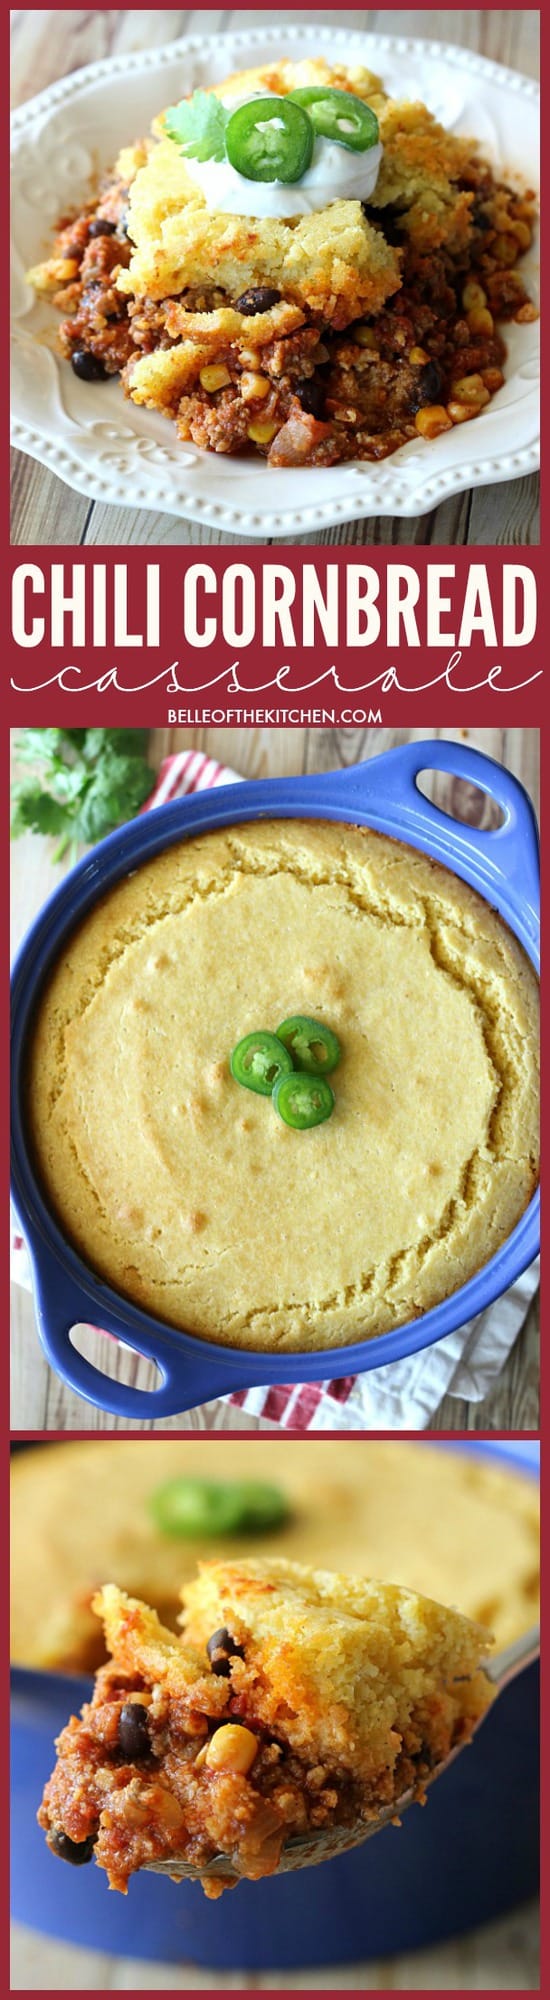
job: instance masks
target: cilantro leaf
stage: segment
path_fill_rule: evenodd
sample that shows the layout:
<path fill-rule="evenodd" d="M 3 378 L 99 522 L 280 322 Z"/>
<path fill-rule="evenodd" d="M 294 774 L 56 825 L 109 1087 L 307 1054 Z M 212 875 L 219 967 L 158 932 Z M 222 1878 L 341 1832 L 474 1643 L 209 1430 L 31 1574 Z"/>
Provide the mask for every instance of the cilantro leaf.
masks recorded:
<path fill-rule="evenodd" d="M 183 100 L 175 107 L 171 107 L 165 112 L 164 121 L 167 134 L 180 148 L 183 154 L 201 161 L 213 160 L 222 161 L 225 157 L 225 131 L 230 113 L 217 96 L 197 89 L 190 99 Z"/>
<path fill-rule="evenodd" d="M 97 841 L 135 814 L 151 792 L 152 775 L 147 762 L 148 732 L 144 730 L 94 728 L 87 730 L 24 730 L 16 746 L 19 765 L 25 773 L 13 784 L 11 832 L 14 838 L 29 830 L 44 835 L 61 836 L 54 859 L 59 859 L 69 844 L 74 859 L 78 844 Z"/>
<path fill-rule="evenodd" d="M 111 729 L 92 727 L 82 733 L 84 740 L 82 744 L 82 753 L 87 763 L 94 762 L 107 746 L 115 748 L 118 752 L 134 758 L 146 756 L 149 731 L 135 728 L 121 729 Z"/>
<path fill-rule="evenodd" d="M 150 793 L 152 784 L 151 773 L 145 764 L 136 757 L 120 756 L 110 745 L 106 747 L 87 788 L 79 812 L 79 836 L 85 843 L 93 843 L 115 828 L 124 821 L 133 817 Z"/>
<path fill-rule="evenodd" d="M 39 762 L 49 763 L 57 758 L 62 756 L 65 737 L 67 733 L 63 729 L 55 728 L 40 729 L 31 727 L 25 730 L 17 746 L 19 762 Z"/>
<path fill-rule="evenodd" d="M 45 835 L 55 835 L 64 830 L 66 823 L 65 809 L 48 794 L 35 789 L 13 788 L 13 809 L 11 823 L 12 838 L 30 830 Z"/>

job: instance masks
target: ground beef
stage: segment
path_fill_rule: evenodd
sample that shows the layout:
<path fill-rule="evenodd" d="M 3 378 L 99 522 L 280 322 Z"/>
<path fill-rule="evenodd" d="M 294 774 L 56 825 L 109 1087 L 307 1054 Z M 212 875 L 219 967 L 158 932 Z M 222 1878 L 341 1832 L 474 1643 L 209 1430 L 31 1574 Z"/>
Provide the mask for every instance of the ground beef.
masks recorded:
<path fill-rule="evenodd" d="M 106 1869 L 112 1886 L 125 1891 L 130 1874 L 141 1867 L 183 1856 L 188 1866 L 204 1870 L 217 1852 L 234 1858 L 238 1871 L 252 1878 L 274 1871 L 285 1840 L 334 1826 L 353 1827 L 364 1809 L 364 1797 L 353 1783 L 318 1766 L 308 1768 L 283 1744 L 262 1733 L 255 1718 L 252 1726 L 260 1744 L 251 1780 L 231 1770 L 209 1770 L 197 1760 L 219 1720 L 235 1719 L 247 1724 L 246 1704 L 238 1697 L 220 1713 L 219 1683 L 212 1674 L 212 1716 L 202 1681 L 200 1707 L 195 1715 L 191 1704 L 161 1698 L 136 1676 L 122 1675 L 109 1664 L 98 1674 L 93 1702 L 85 1706 L 80 1720 L 73 1716 L 58 1741 L 58 1760 L 38 1815 L 53 1851 L 66 1860 L 95 1859 Z M 145 1743 L 134 1761 L 125 1754 L 121 1718 L 127 1718 L 133 1698 L 148 1721 Z"/>
<path fill-rule="evenodd" d="M 105 376 L 119 374 L 134 349 L 126 304 L 116 287 L 114 274 L 119 267 L 128 265 L 132 250 L 124 228 L 129 189 L 116 177 L 102 189 L 97 200 L 88 204 L 81 214 L 62 223 L 56 240 L 55 256 L 76 262 L 78 269 L 67 285 L 61 287 L 55 296 L 55 304 L 67 315 L 60 328 L 60 345 L 65 358 L 72 360 L 73 355 L 88 352 L 100 363 Z"/>

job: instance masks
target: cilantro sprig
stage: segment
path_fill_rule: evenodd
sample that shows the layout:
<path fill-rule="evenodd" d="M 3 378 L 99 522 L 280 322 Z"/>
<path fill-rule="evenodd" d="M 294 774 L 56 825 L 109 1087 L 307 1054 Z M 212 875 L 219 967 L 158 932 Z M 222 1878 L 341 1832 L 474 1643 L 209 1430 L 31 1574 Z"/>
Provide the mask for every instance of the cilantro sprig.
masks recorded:
<path fill-rule="evenodd" d="M 168 135 L 180 148 L 183 154 L 201 161 L 213 160 L 223 161 L 225 157 L 225 130 L 231 114 L 216 95 L 196 89 L 191 96 L 165 112 L 164 121 Z"/>
<path fill-rule="evenodd" d="M 147 762 L 148 730 L 95 728 L 83 729 L 24 729 L 16 744 L 17 762 L 25 771 L 13 784 L 11 830 L 13 838 L 29 830 L 58 839 L 54 859 L 59 861 L 69 848 L 74 861 L 80 844 L 92 844 L 135 815 L 152 790 L 152 774 Z"/>

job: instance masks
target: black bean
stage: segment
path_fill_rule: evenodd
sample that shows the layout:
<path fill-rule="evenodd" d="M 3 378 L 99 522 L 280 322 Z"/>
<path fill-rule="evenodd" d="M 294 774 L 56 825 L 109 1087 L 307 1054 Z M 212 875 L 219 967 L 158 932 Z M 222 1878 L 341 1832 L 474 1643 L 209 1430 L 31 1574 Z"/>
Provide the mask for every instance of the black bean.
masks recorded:
<path fill-rule="evenodd" d="M 440 370 L 435 362 L 429 361 L 419 369 L 411 400 L 411 408 L 414 413 L 425 405 L 440 402 L 443 386 Z"/>
<path fill-rule="evenodd" d="M 106 372 L 102 361 L 86 349 L 76 349 L 71 356 L 71 365 L 76 375 L 81 379 L 88 381 L 100 380 L 105 379 Z"/>
<path fill-rule="evenodd" d="M 148 1711 L 143 1704 L 136 1702 L 128 1702 L 121 1708 L 118 1727 L 118 1746 L 125 1757 L 133 1762 L 150 1756 L 151 1752 Z"/>
<path fill-rule="evenodd" d="M 92 1861 L 95 1842 L 95 1836 L 90 1836 L 80 1842 L 76 1842 L 71 1839 L 61 1830 L 53 1830 L 48 1837 L 48 1844 L 52 1852 L 63 1860 L 74 1866 L 80 1866 Z"/>
<path fill-rule="evenodd" d="M 223 1677 L 230 1677 L 230 1658 L 237 1658 L 244 1659 L 244 1652 L 226 1628 L 220 1628 L 212 1636 L 207 1643 L 206 1648 L 213 1674 Z"/>
<path fill-rule="evenodd" d="M 382 232 L 387 243 L 394 247 L 399 247 L 403 242 L 402 219 L 401 212 L 391 205 L 386 205 L 382 211 L 373 209 L 368 202 L 363 202 L 361 206 L 366 219 L 370 224 Z"/>
<path fill-rule="evenodd" d="M 415 1761 L 422 1765 L 427 1766 L 430 1770 L 434 1768 L 440 1760 L 433 1746 L 423 1740 L 419 1750 L 416 1754 Z"/>
<path fill-rule="evenodd" d="M 88 234 L 89 239 L 104 236 L 111 235 L 116 233 L 116 224 L 109 220 L 98 217 L 92 221 L 89 227 Z"/>
<path fill-rule="evenodd" d="M 315 377 L 308 380 L 304 380 L 296 384 L 295 392 L 303 411 L 318 420 L 322 420 L 325 408 L 325 386 L 322 381 Z"/>
<path fill-rule="evenodd" d="M 250 316 L 265 312 L 278 303 L 281 295 L 278 291 L 265 286 L 251 288 L 244 292 L 236 302 L 235 309 L 245 316 Z"/>

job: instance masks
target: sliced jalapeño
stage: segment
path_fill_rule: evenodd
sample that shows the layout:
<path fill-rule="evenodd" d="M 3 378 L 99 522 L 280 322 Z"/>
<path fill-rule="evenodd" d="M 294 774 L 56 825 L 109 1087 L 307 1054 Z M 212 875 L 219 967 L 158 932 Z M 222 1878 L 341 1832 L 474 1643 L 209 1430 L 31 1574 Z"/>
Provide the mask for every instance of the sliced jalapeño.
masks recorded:
<path fill-rule="evenodd" d="M 335 1100 L 330 1084 L 322 1077 L 316 1077 L 306 1072 L 295 1071 L 290 1075 L 281 1075 L 273 1090 L 273 1105 L 286 1125 L 296 1130 L 306 1130 L 324 1122 L 332 1113 Z"/>
<path fill-rule="evenodd" d="M 315 134 L 332 140 L 355 152 L 363 152 L 378 144 L 379 138 L 378 120 L 370 107 L 354 94 L 328 87 L 308 86 L 291 93 L 289 101 L 298 105 L 306 112 L 314 128 Z"/>
<path fill-rule="evenodd" d="M 306 1071 L 315 1076 L 331 1074 L 340 1060 L 341 1051 L 338 1039 L 332 1029 L 311 1017 L 295 1015 L 286 1019 L 277 1030 L 277 1037 L 289 1051 L 296 1069 Z"/>
<path fill-rule="evenodd" d="M 311 119 L 300 105 L 288 97 L 264 96 L 240 105 L 232 114 L 227 125 L 225 139 L 227 157 L 235 170 L 247 179 L 260 182 L 294 183 L 300 180 L 311 163 L 315 136 Z"/>
<path fill-rule="evenodd" d="M 268 1031 L 258 1030 L 250 1033 L 239 1041 L 230 1056 L 230 1068 L 233 1078 L 240 1084 L 260 1094 L 270 1096 L 276 1083 L 282 1075 L 293 1071 L 292 1056 L 275 1034 Z"/>

